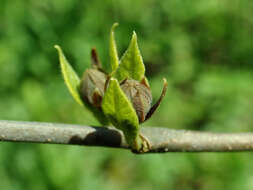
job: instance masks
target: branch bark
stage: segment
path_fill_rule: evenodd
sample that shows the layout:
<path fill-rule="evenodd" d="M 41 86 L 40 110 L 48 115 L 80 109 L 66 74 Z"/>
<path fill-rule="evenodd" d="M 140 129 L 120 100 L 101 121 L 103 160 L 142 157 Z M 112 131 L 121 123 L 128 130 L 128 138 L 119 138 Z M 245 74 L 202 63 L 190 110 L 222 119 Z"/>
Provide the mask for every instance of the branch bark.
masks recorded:
<path fill-rule="evenodd" d="M 33 143 L 63 144 L 70 145 L 76 145 L 99 146 L 119 148 L 129 149 L 122 132 L 114 128 L 97 127 L 68 124 L 45 123 L 39 122 L 8 121 L 7 121 L 0 119 L 0 141 L 22 142 Z M 253 151 L 253 133 L 218 133 L 202 132 L 182 130 L 176 130 L 164 128 L 152 127 L 143 127 L 140 132 L 151 142 L 151 149 L 148 153 L 163 152 L 224 152 L 247 151 Z"/>

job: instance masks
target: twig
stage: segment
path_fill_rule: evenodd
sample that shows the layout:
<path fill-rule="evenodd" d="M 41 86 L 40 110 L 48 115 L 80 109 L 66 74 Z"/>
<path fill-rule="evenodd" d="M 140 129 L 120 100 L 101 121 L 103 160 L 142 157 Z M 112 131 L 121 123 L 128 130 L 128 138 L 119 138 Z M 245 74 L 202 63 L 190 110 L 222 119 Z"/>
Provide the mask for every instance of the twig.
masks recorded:
<path fill-rule="evenodd" d="M 121 131 L 113 128 L 83 126 L 77 125 L 34 122 L 10 121 L 0 120 L 0 141 L 22 142 L 37 143 L 62 144 L 75 145 L 100 146 L 120 148 L 128 149 L 128 146 Z M 164 128 L 150 127 L 143 127 L 140 132 L 151 142 L 151 150 L 148 152 L 224 152 L 247 151 L 253 151 L 253 133 L 214 133 L 180 130 L 176 130 Z"/>

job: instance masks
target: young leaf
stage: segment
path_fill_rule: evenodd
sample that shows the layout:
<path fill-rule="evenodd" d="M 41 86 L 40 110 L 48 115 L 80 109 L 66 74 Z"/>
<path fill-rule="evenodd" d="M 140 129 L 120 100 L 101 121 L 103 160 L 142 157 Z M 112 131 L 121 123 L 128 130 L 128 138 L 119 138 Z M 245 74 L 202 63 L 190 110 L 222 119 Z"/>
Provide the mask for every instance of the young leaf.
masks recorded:
<path fill-rule="evenodd" d="M 64 80 L 67 86 L 69 91 L 73 97 L 75 101 L 79 104 L 83 106 L 84 105 L 81 99 L 79 94 L 79 90 L 80 80 L 78 76 L 71 66 L 68 62 L 60 46 L 56 45 L 54 46 L 57 50 L 59 55 L 59 59 L 62 73 Z"/>
<path fill-rule="evenodd" d="M 126 78 L 130 78 L 139 81 L 144 77 L 145 72 L 145 68 L 142 57 L 140 51 L 138 47 L 137 40 L 137 36 L 135 32 L 133 32 L 132 38 L 128 48 L 122 57 L 118 68 L 115 74 L 115 77 L 120 81 L 124 80 Z"/>
<path fill-rule="evenodd" d="M 110 39 L 109 48 L 110 61 L 112 72 L 113 73 L 117 69 L 119 64 L 119 60 L 117 50 L 114 34 L 114 30 L 118 25 L 118 23 L 114 23 L 111 29 L 110 35 Z"/>
<path fill-rule="evenodd" d="M 130 102 L 124 93 L 121 89 L 119 84 L 117 80 L 115 79 L 110 79 L 109 84 L 105 93 L 104 96 L 102 104 L 102 109 L 104 113 L 109 119 L 112 124 L 117 128 L 123 131 L 127 141 L 129 145 L 133 145 L 135 143 L 139 136 L 139 125 L 138 118 L 135 111 Z"/>

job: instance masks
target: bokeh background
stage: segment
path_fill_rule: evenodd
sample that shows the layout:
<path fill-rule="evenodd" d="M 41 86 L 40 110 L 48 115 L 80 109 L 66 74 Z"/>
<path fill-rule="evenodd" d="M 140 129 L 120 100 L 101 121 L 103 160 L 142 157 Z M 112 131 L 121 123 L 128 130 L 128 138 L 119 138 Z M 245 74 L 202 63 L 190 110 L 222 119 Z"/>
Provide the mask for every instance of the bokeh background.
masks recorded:
<path fill-rule="evenodd" d="M 211 0 L 201 1 L 163 0 L 159 1 L 151 0 L 103 0 L 84 1 L 78 0 L 0 0 L 0 119 L 13 120 L 69 123 L 89 125 L 99 125 L 92 115 L 75 103 L 64 85 L 61 75 L 56 51 L 53 47 L 54 43 L 61 45 L 68 59 L 80 76 L 90 64 L 90 48 L 96 47 L 104 66 L 108 68 L 108 43 L 110 27 L 116 21 L 121 25 L 115 30 L 120 56 L 127 47 L 133 30 L 137 32 L 139 45 L 146 65 L 146 73 L 150 81 L 154 99 L 158 99 L 162 86 L 162 78 L 166 77 L 169 83 L 168 92 L 158 111 L 144 126 L 161 126 L 170 128 L 222 132 L 240 132 L 253 131 L 253 5 L 253 1 L 243 0 Z M 253 153 L 176 153 L 140 155 L 134 155 L 129 151 L 96 147 L 88 147 L 11 143 L 2 143 L 0 145 L 0 188 L 5 190 L 84 189 L 106 189 L 110 190 L 145 189 L 203 190 L 218 189 L 253 189 Z"/>

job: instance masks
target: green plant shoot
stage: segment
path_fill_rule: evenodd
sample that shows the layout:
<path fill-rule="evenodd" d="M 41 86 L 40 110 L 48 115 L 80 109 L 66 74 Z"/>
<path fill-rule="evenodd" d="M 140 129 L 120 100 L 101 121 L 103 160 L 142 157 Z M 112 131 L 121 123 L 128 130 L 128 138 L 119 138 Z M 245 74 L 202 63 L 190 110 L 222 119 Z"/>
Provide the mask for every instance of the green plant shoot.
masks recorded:
<path fill-rule="evenodd" d="M 126 140 L 133 151 L 140 152 L 148 151 L 150 147 L 150 143 L 140 132 L 140 124 L 150 118 L 160 104 L 166 92 L 167 86 L 166 78 L 164 81 L 164 86 L 159 100 L 151 107 L 152 96 L 148 80 L 145 75 L 145 68 L 141 54 L 138 46 L 136 33 L 133 32 L 132 38 L 126 51 L 119 61 L 116 45 L 114 31 L 118 24 L 116 22 L 111 28 L 109 44 L 109 50 L 111 69 L 111 73 L 107 74 L 101 66 L 96 50 L 92 49 L 91 53 L 92 63 L 92 68 L 86 70 L 81 80 L 67 61 L 60 47 L 56 45 L 55 48 L 58 50 L 60 63 L 64 80 L 72 96 L 79 104 L 88 108 L 100 122 L 101 124 L 105 125 L 110 123 L 115 127 L 123 131 Z"/>

